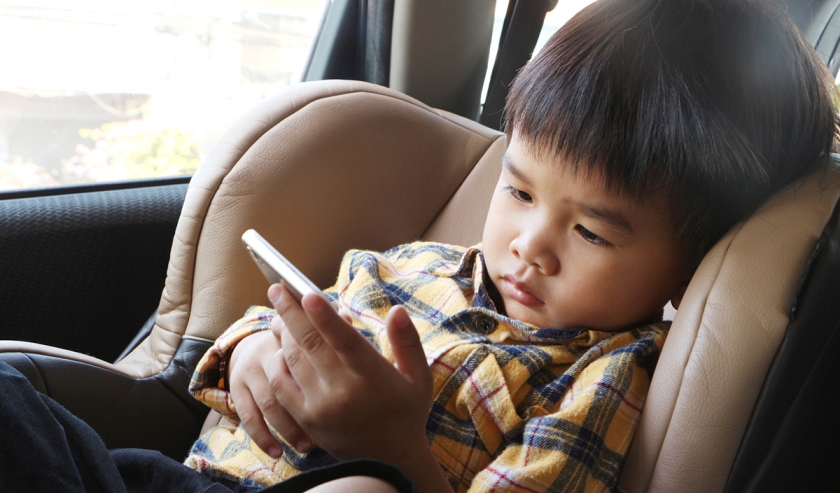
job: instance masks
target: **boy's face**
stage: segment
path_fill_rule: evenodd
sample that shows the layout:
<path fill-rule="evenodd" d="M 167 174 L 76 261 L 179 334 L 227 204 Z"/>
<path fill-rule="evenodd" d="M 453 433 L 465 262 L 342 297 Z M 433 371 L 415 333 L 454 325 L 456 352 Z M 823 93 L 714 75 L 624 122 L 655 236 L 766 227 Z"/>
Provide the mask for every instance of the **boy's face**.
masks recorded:
<path fill-rule="evenodd" d="M 651 194 L 641 203 L 630 197 L 607 193 L 600 177 L 582 172 L 576 175 L 566 170 L 562 161 L 542 160 L 529 153 L 514 133 L 504 159 L 504 167 L 491 203 L 483 235 L 483 250 L 489 276 L 509 317 L 542 327 L 616 330 L 644 322 L 661 309 L 684 285 L 686 278 L 686 256 L 676 237 L 671 212 L 664 191 Z"/>

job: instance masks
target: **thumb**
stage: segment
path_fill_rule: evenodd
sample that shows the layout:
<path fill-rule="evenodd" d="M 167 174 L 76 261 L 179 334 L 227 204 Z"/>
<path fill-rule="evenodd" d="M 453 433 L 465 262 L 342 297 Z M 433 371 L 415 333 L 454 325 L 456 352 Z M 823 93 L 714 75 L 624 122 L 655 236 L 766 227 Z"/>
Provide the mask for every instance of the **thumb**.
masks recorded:
<path fill-rule="evenodd" d="M 386 319 L 386 332 L 391 345 L 398 370 L 413 384 L 430 387 L 431 375 L 419 336 L 405 308 L 401 306 L 393 306 Z"/>

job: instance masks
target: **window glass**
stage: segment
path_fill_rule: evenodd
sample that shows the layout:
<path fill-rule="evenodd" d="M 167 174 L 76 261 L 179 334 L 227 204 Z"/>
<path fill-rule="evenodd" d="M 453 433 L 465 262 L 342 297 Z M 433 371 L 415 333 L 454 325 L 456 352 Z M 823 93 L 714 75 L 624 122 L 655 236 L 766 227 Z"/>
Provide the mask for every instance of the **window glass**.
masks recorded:
<path fill-rule="evenodd" d="M 286 85 L 299 80 L 324 7 L 323 0 L 23 0 L 0 0 L 0 127 L 0 190 L 191 174 L 224 128 L 248 107 Z"/>
<path fill-rule="evenodd" d="M 578 12 L 588 5 L 594 2 L 594 0 L 560 0 L 556 8 L 547 14 L 535 48 L 535 53 L 539 51 L 552 35 L 572 17 Z"/>
<path fill-rule="evenodd" d="M 569 19 L 586 6 L 594 2 L 596 0 L 560 0 L 554 10 L 547 14 L 536 45 L 534 52 L 538 52 L 554 32 L 567 22 Z M 485 100 L 491 74 L 496 57 L 498 49 L 499 38 L 508 7 L 508 0 L 497 0 L 489 59 L 483 92 L 481 97 L 481 101 Z"/>

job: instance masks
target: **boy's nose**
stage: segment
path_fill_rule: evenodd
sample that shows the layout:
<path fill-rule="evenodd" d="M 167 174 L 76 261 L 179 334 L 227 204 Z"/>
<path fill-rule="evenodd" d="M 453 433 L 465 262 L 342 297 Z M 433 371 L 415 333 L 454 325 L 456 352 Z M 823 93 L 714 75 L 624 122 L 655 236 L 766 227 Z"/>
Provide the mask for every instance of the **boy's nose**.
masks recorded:
<path fill-rule="evenodd" d="M 514 239 L 510 244 L 510 250 L 513 255 L 530 266 L 536 268 L 543 275 L 549 276 L 557 273 L 561 266 L 559 259 L 553 248 L 555 245 L 549 241 L 545 234 L 539 232 L 525 231 Z"/>

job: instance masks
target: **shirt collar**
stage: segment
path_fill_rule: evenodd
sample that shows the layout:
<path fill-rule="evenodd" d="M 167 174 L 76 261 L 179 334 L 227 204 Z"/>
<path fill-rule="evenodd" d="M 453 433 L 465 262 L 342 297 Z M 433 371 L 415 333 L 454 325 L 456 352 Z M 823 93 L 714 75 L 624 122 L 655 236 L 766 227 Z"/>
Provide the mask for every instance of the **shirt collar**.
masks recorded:
<path fill-rule="evenodd" d="M 464 278 L 472 278 L 474 293 L 472 304 L 473 308 L 484 308 L 499 313 L 495 303 L 492 299 L 488 288 L 492 289 L 492 282 L 488 279 L 483 255 L 481 251 L 481 243 L 468 249 L 463 256 L 459 265 L 454 275 Z"/>
<path fill-rule="evenodd" d="M 585 333 L 597 333 L 584 328 L 559 329 L 555 328 L 542 328 L 520 321 L 508 318 L 498 309 L 490 294 L 495 287 L 487 276 L 487 271 L 484 258 L 481 249 L 482 244 L 478 244 L 468 249 L 463 256 L 457 270 L 453 275 L 472 279 L 474 291 L 472 303 L 472 308 L 482 308 L 499 314 L 505 321 L 538 339 L 551 340 L 555 341 L 575 338 Z"/>

